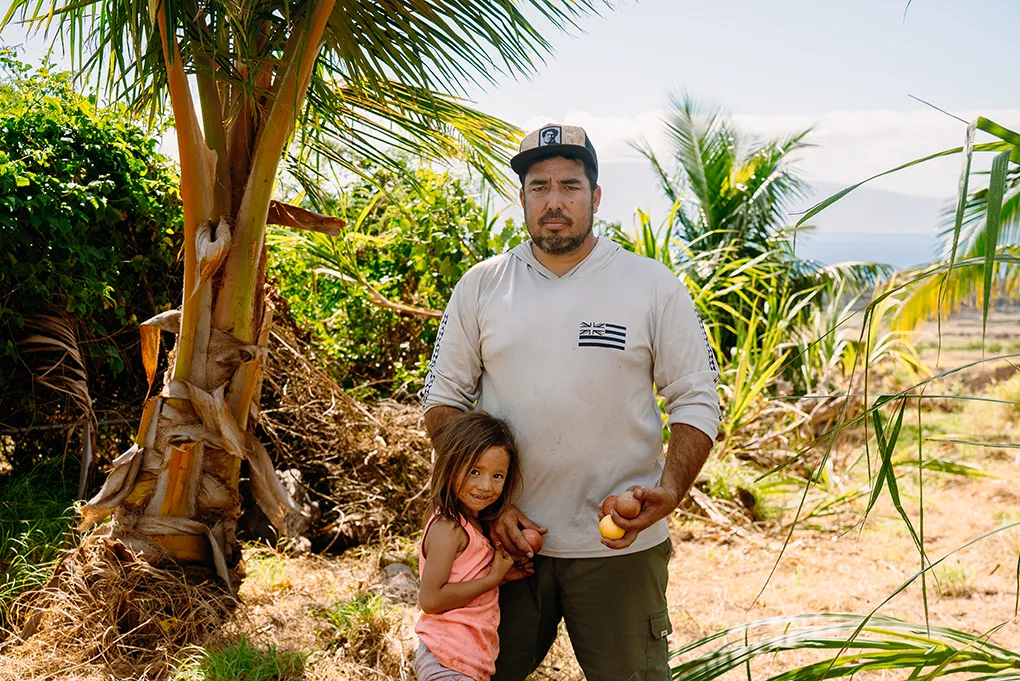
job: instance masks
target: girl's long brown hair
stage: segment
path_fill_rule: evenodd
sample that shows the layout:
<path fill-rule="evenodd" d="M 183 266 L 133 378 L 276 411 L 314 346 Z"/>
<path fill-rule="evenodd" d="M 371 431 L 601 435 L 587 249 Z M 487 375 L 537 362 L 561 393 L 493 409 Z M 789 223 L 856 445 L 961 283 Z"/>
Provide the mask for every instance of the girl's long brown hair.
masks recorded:
<path fill-rule="evenodd" d="M 480 456 L 490 447 L 501 447 L 509 454 L 510 462 L 502 493 L 498 499 L 479 514 L 480 521 L 489 522 L 497 517 L 513 503 L 522 486 L 517 447 L 511 429 L 506 422 L 483 411 L 474 411 L 457 417 L 439 430 L 433 439 L 436 457 L 431 476 L 429 494 L 427 500 L 427 516 L 437 513 L 459 524 L 461 514 L 456 493 L 457 482 L 474 467 Z"/>

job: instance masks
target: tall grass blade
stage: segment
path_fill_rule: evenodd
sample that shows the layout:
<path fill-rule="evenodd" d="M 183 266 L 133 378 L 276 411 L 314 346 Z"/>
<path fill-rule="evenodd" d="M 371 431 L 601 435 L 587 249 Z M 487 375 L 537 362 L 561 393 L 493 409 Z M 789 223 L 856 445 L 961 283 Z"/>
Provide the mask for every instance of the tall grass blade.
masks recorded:
<path fill-rule="evenodd" d="M 990 643 L 988 639 L 998 628 L 980 635 L 944 628 L 931 628 L 887 617 L 863 617 L 859 615 L 836 613 L 773 618 L 735 627 L 693 643 L 676 652 L 675 656 L 688 653 L 730 636 L 743 634 L 744 643 L 734 640 L 672 668 L 672 678 L 687 681 L 709 681 L 747 664 L 754 658 L 794 650 L 839 650 L 833 658 L 808 664 L 771 677 L 771 681 L 803 681 L 854 676 L 863 671 L 911 671 L 907 679 L 919 679 L 926 669 L 948 674 L 989 674 L 989 678 L 1012 678 L 1018 674 L 1020 659 L 1016 653 Z M 853 642 L 854 653 L 844 655 L 846 636 L 854 627 L 867 631 L 870 637 Z M 763 632 L 764 636 L 749 642 L 751 630 Z M 781 626 L 781 633 L 769 633 Z"/>
<path fill-rule="evenodd" d="M 923 548 L 910 520 L 903 507 L 900 497 L 893 464 L 893 456 L 902 422 L 906 404 L 906 399 L 901 399 L 892 430 L 887 433 L 882 425 L 879 411 L 873 412 L 873 420 L 875 425 L 876 437 L 882 461 L 881 471 L 885 474 L 890 497 L 898 513 L 906 525 L 916 546 L 923 556 Z"/>
<path fill-rule="evenodd" d="M 930 618 L 926 588 L 926 575 L 923 570 L 927 561 L 926 553 L 924 549 L 923 536 L 918 535 L 903 506 L 900 496 L 893 463 L 893 457 L 907 401 L 906 399 L 901 399 L 894 426 L 886 438 L 881 422 L 880 413 L 877 409 L 872 417 L 875 423 L 876 438 L 882 460 L 882 469 L 886 477 L 890 498 L 897 512 L 907 528 L 918 551 L 921 563 L 922 595 L 926 626 L 929 626 Z"/>
<path fill-rule="evenodd" d="M 811 207 L 796 223 L 795 228 L 803 226 L 806 222 L 827 208 L 858 188 L 872 181 L 902 170 L 936 159 L 954 155 L 964 151 L 964 147 L 955 147 L 908 162 L 889 170 L 877 174 L 837 192 Z M 992 142 L 973 145 L 973 151 L 1003 151 L 1011 148 L 1007 142 Z"/>
<path fill-rule="evenodd" d="M 953 239 L 947 269 L 940 283 L 938 297 L 936 324 L 937 328 L 938 345 L 936 355 L 936 364 L 941 354 L 942 335 L 941 330 L 942 310 L 947 290 L 947 285 L 950 281 L 956 260 L 968 193 L 969 181 L 974 148 L 974 139 L 978 122 L 976 119 L 968 125 L 965 142 L 963 149 L 963 165 L 959 182 L 959 189 L 953 229 Z"/>
<path fill-rule="evenodd" d="M 996 269 L 995 256 L 998 245 L 998 241 L 1002 204 L 1006 184 L 1010 152 L 1005 150 L 994 157 L 991 169 L 988 191 L 986 224 L 985 245 L 984 288 L 982 324 L 982 349 L 986 340 L 987 324 L 991 302 L 994 296 L 993 278 Z"/>
<path fill-rule="evenodd" d="M 987 538 L 1016 527 L 1020 526 L 1020 521 L 990 531 L 950 551 L 934 562 L 916 573 L 905 581 L 873 609 L 861 622 L 841 648 L 839 655 L 843 654 L 856 640 L 867 624 L 879 610 L 892 600 L 919 578 L 927 572 L 932 570 L 951 556 Z M 1006 651 L 1012 656 L 1020 660 L 1020 656 L 1010 651 Z"/>
<path fill-rule="evenodd" d="M 1006 142 L 1014 146 L 1012 159 L 1015 162 L 1020 163 L 1020 159 L 1016 158 L 1020 153 L 1020 134 L 1014 131 L 983 117 L 979 117 L 976 122 L 977 128 L 983 131 L 993 135 Z"/>

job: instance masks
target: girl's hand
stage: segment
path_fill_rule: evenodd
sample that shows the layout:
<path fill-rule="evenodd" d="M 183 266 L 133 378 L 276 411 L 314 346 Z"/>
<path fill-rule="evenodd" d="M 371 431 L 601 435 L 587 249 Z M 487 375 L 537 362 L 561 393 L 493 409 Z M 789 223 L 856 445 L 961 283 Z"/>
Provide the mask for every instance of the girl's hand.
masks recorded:
<path fill-rule="evenodd" d="M 529 562 L 527 565 L 523 565 L 515 563 L 511 570 L 505 575 L 500 585 L 529 577 L 535 573 Z"/>
<path fill-rule="evenodd" d="M 505 578 L 515 565 L 513 558 L 505 551 L 500 543 L 495 543 L 495 553 L 492 562 L 490 573 L 490 577 L 495 581 L 497 585 L 503 583 Z"/>

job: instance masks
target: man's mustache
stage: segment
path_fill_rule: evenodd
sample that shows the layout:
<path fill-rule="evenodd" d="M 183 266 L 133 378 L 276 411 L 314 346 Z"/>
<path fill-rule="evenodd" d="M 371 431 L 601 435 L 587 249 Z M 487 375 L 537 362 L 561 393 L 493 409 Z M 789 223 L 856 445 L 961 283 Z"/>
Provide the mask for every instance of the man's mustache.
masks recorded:
<path fill-rule="evenodd" d="M 557 220 L 563 222 L 568 226 L 573 226 L 573 220 L 568 216 L 559 211 L 549 212 L 542 215 L 539 219 L 540 226 L 550 220 Z"/>

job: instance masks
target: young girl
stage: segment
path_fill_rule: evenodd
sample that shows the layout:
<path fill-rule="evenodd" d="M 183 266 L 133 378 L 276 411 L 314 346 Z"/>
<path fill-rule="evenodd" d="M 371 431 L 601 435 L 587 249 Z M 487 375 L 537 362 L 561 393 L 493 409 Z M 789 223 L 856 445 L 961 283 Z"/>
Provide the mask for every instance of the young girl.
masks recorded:
<path fill-rule="evenodd" d="M 420 550 L 420 587 L 419 602 L 423 611 L 415 630 L 420 640 L 415 667 L 419 681 L 458 680 L 489 681 L 499 649 L 497 632 L 499 613 L 497 588 L 513 567 L 513 561 L 501 546 L 494 547 L 486 537 L 486 523 L 498 516 L 513 500 L 520 486 L 516 444 L 506 423 L 484 412 L 469 412 L 447 424 L 435 437 L 436 458 L 431 479 L 429 502 L 430 516 L 425 528 Z"/>

